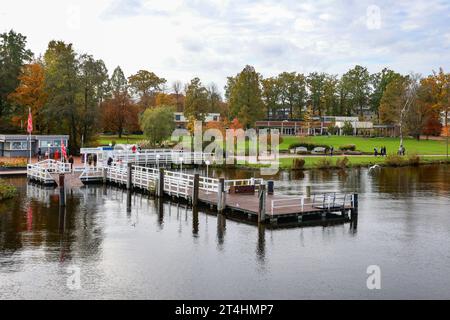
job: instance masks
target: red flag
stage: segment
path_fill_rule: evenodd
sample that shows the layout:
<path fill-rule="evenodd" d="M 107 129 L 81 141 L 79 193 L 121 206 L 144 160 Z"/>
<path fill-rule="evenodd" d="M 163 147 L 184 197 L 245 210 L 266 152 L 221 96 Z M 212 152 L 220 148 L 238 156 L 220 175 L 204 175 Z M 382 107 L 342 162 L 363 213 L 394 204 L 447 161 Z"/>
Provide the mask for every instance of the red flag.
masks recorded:
<path fill-rule="evenodd" d="M 27 126 L 27 131 L 30 135 L 32 133 L 33 129 L 33 125 L 32 116 L 31 109 L 29 109 L 29 112 Z"/>
<path fill-rule="evenodd" d="M 61 152 L 65 160 L 67 157 L 67 153 L 66 148 L 64 144 L 63 140 L 61 140 Z"/>

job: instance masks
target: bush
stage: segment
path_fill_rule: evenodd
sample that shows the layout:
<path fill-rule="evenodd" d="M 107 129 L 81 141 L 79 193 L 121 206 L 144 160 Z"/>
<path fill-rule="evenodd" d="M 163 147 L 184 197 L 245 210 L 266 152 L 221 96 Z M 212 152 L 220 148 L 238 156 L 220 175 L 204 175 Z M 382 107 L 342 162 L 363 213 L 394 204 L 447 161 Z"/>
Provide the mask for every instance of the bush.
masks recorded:
<path fill-rule="evenodd" d="M 318 144 L 302 142 L 297 142 L 289 145 L 289 149 L 293 149 L 299 147 L 304 147 L 311 151 L 315 148 L 318 147 L 322 147 L 326 149 L 327 152 L 330 148 L 330 146 L 328 145 Z"/>
<path fill-rule="evenodd" d="M 347 135 L 353 135 L 354 133 L 354 129 L 350 121 L 345 121 L 343 127 L 342 126 L 342 131 L 343 135 L 349 136 Z"/>
<path fill-rule="evenodd" d="M 293 159 L 292 166 L 292 170 L 301 170 L 303 169 L 305 164 L 305 160 L 300 158 L 295 158 L 297 159 Z"/>
<path fill-rule="evenodd" d="M 318 169 L 328 169 L 332 167 L 332 165 L 331 160 L 327 157 L 323 157 L 319 159 L 316 165 Z"/>
<path fill-rule="evenodd" d="M 333 124 L 330 124 L 327 128 L 327 132 L 332 135 L 336 135 L 338 133 L 339 129 L 338 127 Z"/>
<path fill-rule="evenodd" d="M 356 151 L 356 145 L 352 144 L 347 144 L 349 145 L 345 145 L 339 146 L 339 149 L 343 151 Z"/>
<path fill-rule="evenodd" d="M 396 154 L 390 154 L 386 156 L 385 163 L 390 166 L 400 166 L 404 165 L 406 161 L 405 160 L 403 157 Z"/>
<path fill-rule="evenodd" d="M 8 159 L 4 159 L 0 160 L 0 167 L 26 167 L 27 165 L 27 160 L 24 158 L 12 158 Z"/>
<path fill-rule="evenodd" d="M 411 154 L 409 155 L 408 156 L 408 161 L 409 165 L 416 166 L 418 166 L 420 164 L 420 160 L 421 160 L 419 155 L 415 154 Z"/>
<path fill-rule="evenodd" d="M 0 201 L 14 197 L 16 195 L 17 189 L 13 186 L 9 184 L 5 183 L 0 180 Z"/>
<path fill-rule="evenodd" d="M 343 169 L 347 168 L 349 163 L 349 159 L 346 157 L 342 158 L 338 158 L 336 161 L 336 166 Z"/>

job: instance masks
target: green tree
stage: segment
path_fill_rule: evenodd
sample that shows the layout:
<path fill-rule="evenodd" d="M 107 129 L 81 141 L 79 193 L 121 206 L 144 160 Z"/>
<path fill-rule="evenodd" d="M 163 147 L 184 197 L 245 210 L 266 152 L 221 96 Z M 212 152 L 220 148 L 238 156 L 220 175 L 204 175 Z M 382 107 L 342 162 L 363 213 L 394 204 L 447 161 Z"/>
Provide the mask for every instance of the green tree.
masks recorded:
<path fill-rule="evenodd" d="M 110 82 L 112 93 L 113 95 L 117 95 L 125 93 L 125 92 L 128 93 L 128 83 L 126 78 L 120 66 L 117 66 L 113 72 L 112 76 L 111 77 Z"/>
<path fill-rule="evenodd" d="M 80 126 L 81 120 L 81 115 L 77 107 L 76 99 L 79 85 L 77 78 L 79 70 L 78 62 L 74 51 L 71 44 L 67 44 L 61 41 L 50 41 L 48 48 L 44 55 L 45 73 L 45 89 L 48 95 L 45 111 L 49 132 L 70 133 L 69 148 L 71 153 L 77 153 L 80 146 L 81 134 Z M 88 140 L 89 136 L 84 138 Z"/>
<path fill-rule="evenodd" d="M 325 73 L 321 73 L 313 72 L 308 75 L 307 81 L 308 87 L 310 94 L 310 99 L 312 103 L 312 107 L 314 112 L 320 116 L 322 116 L 324 111 L 323 100 L 325 81 L 327 76 Z"/>
<path fill-rule="evenodd" d="M 154 108 L 146 110 L 143 114 L 141 118 L 140 123 L 144 133 L 149 140 L 152 145 L 160 144 L 161 143 L 170 137 L 175 127 L 173 112 L 175 111 L 173 107 L 165 106 L 159 106 Z"/>
<path fill-rule="evenodd" d="M 325 115 L 339 115 L 339 91 L 338 89 L 339 81 L 335 75 L 327 75 L 325 79 L 323 89 L 322 103 L 324 110 Z"/>
<path fill-rule="evenodd" d="M 299 74 L 295 72 L 284 72 L 279 74 L 277 78 L 281 92 L 280 98 L 283 109 L 288 111 L 290 119 L 293 119 L 295 115 L 295 117 L 301 117 L 306 101 L 307 97 L 306 84 L 306 79 L 303 74 Z"/>
<path fill-rule="evenodd" d="M 195 118 L 196 120 L 203 121 L 208 110 L 208 91 L 202 84 L 199 78 L 194 78 L 186 87 L 185 91 L 186 93 L 184 113 L 187 119 L 191 116 Z"/>
<path fill-rule="evenodd" d="M 133 93 L 139 95 L 139 103 L 141 107 L 146 108 L 152 105 L 155 105 L 156 94 L 163 91 L 163 85 L 167 82 L 166 79 L 158 77 L 155 73 L 145 70 L 139 70 L 136 74 L 132 75 L 128 78 L 128 82 Z"/>
<path fill-rule="evenodd" d="M 370 75 L 367 69 L 361 66 L 357 65 L 346 73 L 342 77 L 347 86 L 348 92 L 349 92 L 350 106 L 353 113 L 357 113 L 361 116 L 363 116 L 364 107 L 368 106 L 370 91 Z"/>
<path fill-rule="evenodd" d="M 261 118 L 264 114 L 264 104 L 262 98 L 261 86 L 260 82 L 262 77 L 259 73 L 257 73 L 253 67 L 248 65 L 236 76 L 236 80 L 234 84 L 231 88 L 229 101 L 230 113 L 231 117 L 236 117 L 241 122 L 243 126 L 248 128 L 253 125 L 255 121 Z"/>
<path fill-rule="evenodd" d="M 0 128 L 2 124 L 13 111 L 11 101 L 8 100 L 8 96 L 19 86 L 19 78 L 22 68 L 25 63 L 32 62 L 33 54 L 30 50 L 26 49 L 26 37 L 19 33 L 17 33 L 12 30 L 7 33 L 0 34 Z"/>
<path fill-rule="evenodd" d="M 271 77 L 261 80 L 262 86 L 262 97 L 265 107 L 267 115 L 266 114 L 267 119 L 276 119 L 278 111 L 280 107 L 280 100 L 281 90 L 278 79 L 275 77 Z"/>
<path fill-rule="evenodd" d="M 352 122 L 346 121 L 345 121 L 343 126 L 342 129 L 342 134 L 345 135 L 353 135 L 354 131 L 354 129 L 351 123 Z"/>
<path fill-rule="evenodd" d="M 372 92 L 370 96 L 370 101 L 371 111 L 377 115 L 377 119 L 380 120 L 379 113 L 379 109 L 381 102 L 382 97 L 386 89 L 387 85 L 397 78 L 398 80 L 401 76 L 400 74 L 386 68 L 385 67 L 382 71 L 371 75 L 370 77 L 370 81 L 372 88 Z"/>
<path fill-rule="evenodd" d="M 79 77 L 78 75 L 79 91 L 77 97 L 77 102 L 79 106 L 81 133 L 83 138 L 86 139 L 94 136 L 98 127 L 99 119 L 99 107 L 107 95 L 109 84 L 109 79 L 106 67 L 102 60 L 95 60 L 91 55 L 83 54 L 79 60 Z"/>

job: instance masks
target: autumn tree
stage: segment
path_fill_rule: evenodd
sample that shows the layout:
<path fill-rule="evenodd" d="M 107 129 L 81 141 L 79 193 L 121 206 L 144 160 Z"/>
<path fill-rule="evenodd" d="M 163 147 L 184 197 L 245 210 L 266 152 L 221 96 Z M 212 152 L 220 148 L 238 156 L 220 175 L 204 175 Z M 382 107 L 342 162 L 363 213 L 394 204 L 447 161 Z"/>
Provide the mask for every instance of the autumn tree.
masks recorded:
<path fill-rule="evenodd" d="M 185 93 L 186 93 L 184 113 L 187 118 L 192 117 L 197 120 L 202 121 L 205 119 L 205 116 L 208 111 L 208 90 L 202 84 L 199 78 L 193 78 L 190 83 L 186 85 Z"/>
<path fill-rule="evenodd" d="M 207 88 L 207 101 L 208 105 L 207 108 L 209 113 L 219 113 L 223 112 L 222 107 L 222 98 L 218 88 L 216 84 L 215 83 L 211 83 Z"/>
<path fill-rule="evenodd" d="M 133 93 L 139 95 L 139 103 L 144 109 L 150 106 L 155 105 L 156 94 L 163 91 L 163 86 L 166 82 L 166 79 L 158 77 L 155 73 L 145 70 L 139 70 L 136 74 L 129 76 L 128 80 L 130 87 Z"/>
<path fill-rule="evenodd" d="M 11 31 L 0 34 L 0 128 L 3 126 L 7 126 L 7 119 L 13 112 L 12 101 L 8 99 L 8 96 L 15 91 L 20 82 L 19 77 L 21 73 L 23 65 L 32 61 L 33 53 L 28 49 L 26 47 L 27 42 L 26 37 L 11 30 Z"/>
<path fill-rule="evenodd" d="M 370 83 L 372 88 L 372 92 L 370 96 L 370 103 L 371 111 L 376 115 L 378 120 L 380 120 L 379 109 L 383 95 L 389 83 L 390 83 L 394 80 L 401 78 L 400 74 L 386 68 L 385 67 L 382 71 L 371 75 L 370 78 Z"/>
<path fill-rule="evenodd" d="M 182 85 L 181 81 L 174 81 L 172 84 L 172 91 L 175 98 L 176 104 L 176 111 L 179 112 L 183 112 L 184 110 L 184 96 L 182 92 Z"/>
<path fill-rule="evenodd" d="M 42 109 L 47 100 L 47 94 L 45 91 L 44 68 L 41 62 L 37 61 L 23 66 L 19 79 L 19 84 L 15 91 L 9 95 L 9 100 L 19 107 L 15 113 L 15 118 L 12 120 L 17 124 L 26 122 L 28 115 L 28 108 L 30 108 L 33 116 L 33 125 L 36 130 L 42 132 L 44 129 L 42 118 Z"/>
<path fill-rule="evenodd" d="M 139 130 L 138 108 L 132 101 L 127 92 L 123 92 L 121 93 L 116 93 L 113 97 L 108 99 L 103 102 L 101 108 L 102 122 L 103 131 L 117 133 L 120 139 L 125 131 L 135 131 Z"/>
<path fill-rule="evenodd" d="M 237 118 L 246 128 L 253 126 L 255 121 L 261 118 L 264 114 L 264 104 L 262 98 L 261 84 L 260 82 L 262 78 L 260 74 L 256 72 L 253 67 L 247 65 L 236 77 L 233 85 L 229 89 L 229 99 L 230 115 Z"/>

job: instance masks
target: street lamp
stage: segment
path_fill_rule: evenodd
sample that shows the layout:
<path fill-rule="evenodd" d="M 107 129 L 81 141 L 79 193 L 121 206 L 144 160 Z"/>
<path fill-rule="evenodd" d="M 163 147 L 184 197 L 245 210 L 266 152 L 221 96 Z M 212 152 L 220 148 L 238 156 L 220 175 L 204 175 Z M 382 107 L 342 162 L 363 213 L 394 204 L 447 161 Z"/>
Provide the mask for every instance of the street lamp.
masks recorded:
<path fill-rule="evenodd" d="M 47 145 L 48 149 L 47 147 L 48 155 L 48 159 L 50 159 L 50 149 L 51 145 L 49 142 Z"/>
<path fill-rule="evenodd" d="M 183 168 L 182 167 L 184 158 L 183 160 L 183 157 L 181 157 L 179 158 L 180 164 L 180 169 L 182 174 L 183 172 Z"/>
<path fill-rule="evenodd" d="M 156 154 L 157 167 L 159 170 L 159 164 L 160 154 Z"/>
<path fill-rule="evenodd" d="M 208 168 L 209 170 L 210 161 L 208 160 L 205 161 L 206 167 L 206 171 L 207 169 L 206 174 L 207 179 L 209 176 L 209 172 Z M 209 194 L 209 191 L 207 187 L 206 195 L 207 194 Z M 208 181 L 207 182 L 208 184 Z"/>

